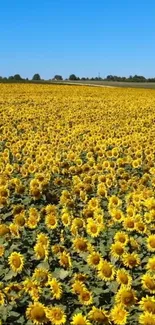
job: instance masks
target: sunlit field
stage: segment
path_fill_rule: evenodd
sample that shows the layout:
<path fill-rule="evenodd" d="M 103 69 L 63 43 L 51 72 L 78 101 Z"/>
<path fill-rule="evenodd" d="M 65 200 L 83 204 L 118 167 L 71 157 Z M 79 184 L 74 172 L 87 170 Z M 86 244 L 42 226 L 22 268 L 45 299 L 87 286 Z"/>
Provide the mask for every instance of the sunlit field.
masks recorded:
<path fill-rule="evenodd" d="M 155 90 L 138 89 L 102 88 L 81 86 L 16 84 L 0 84 L 0 290 L 0 324 L 9 325 L 51 324 L 56 325 L 96 325 L 100 324 L 123 325 L 155 325 L 155 149 Z"/>

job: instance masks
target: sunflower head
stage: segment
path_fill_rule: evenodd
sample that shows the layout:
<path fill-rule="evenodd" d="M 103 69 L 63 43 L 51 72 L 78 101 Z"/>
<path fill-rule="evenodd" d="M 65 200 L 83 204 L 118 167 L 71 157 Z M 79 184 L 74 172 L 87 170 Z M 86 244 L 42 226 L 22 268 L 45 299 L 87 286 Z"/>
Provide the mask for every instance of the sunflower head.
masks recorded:
<path fill-rule="evenodd" d="M 58 307 L 50 307 L 52 308 L 48 308 L 47 312 L 47 316 L 51 323 L 55 325 L 62 325 L 66 323 L 66 316 L 62 308 Z"/>
<path fill-rule="evenodd" d="M 112 264 L 105 260 L 101 260 L 98 267 L 98 274 L 99 278 L 100 278 L 105 281 L 110 281 L 114 279 L 115 272 L 114 268 Z"/>
<path fill-rule="evenodd" d="M 135 293 L 130 287 L 128 288 L 123 287 L 117 292 L 116 297 L 116 303 L 121 305 L 125 307 L 129 307 L 135 304 L 136 302 L 136 298 Z"/>
<path fill-rule="evenodd" d="M 12 252 L 8 259 L 9 263 L 10 266 L 13 271 L 19 273 L 22 271 L 24 264 L 24 259 L 23 255 L 17 252 Z"/>
<path fill-rule="evenodd" d="M 98 324 L 110 324 L 109 316 L 107 312 L 103 309 L 99 308 L 96 308 L 94 305 L 89 313 L 89 319 L 92 321 L 97 323 Z"/>
<path fill-rule="evenodd" d="M 26 318 L 27 316 L 28 320 L 31 320 L 34 324 L 38 325 L 40 324 L 44 324 L 48 322 L 48 320 L 46 316 L 46 313 L 47 311 L 44 305 L 38 302 L 35 303 L 30 305 L 29 306 L 26 311 Z"/>
<path fill-rule="evenodd" d="M 111 311 L 111 318 L 114 323 L 114 324 L 119 325 L 125 325 L 127 321 L 127 318 L 129 314 L 122 305 L 115 305 L 113 309 Z"/>

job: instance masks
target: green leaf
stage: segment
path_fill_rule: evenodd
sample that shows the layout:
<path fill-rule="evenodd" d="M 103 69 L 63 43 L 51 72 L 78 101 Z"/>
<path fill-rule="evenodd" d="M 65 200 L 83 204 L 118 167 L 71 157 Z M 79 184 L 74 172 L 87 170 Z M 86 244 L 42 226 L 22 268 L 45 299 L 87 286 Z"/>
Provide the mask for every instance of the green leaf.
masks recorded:
<path fill-rule="evenodd" d="M 7 281 L 12 279 L 12 278 L 17 276 L 17 273 L 11 270 L 5 275 L 4 280 Z"/>

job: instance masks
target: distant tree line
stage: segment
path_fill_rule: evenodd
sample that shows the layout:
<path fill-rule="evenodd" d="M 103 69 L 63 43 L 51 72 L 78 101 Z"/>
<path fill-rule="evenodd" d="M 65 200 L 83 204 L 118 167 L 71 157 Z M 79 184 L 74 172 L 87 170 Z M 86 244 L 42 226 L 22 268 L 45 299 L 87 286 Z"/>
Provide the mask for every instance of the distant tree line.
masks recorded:
<path fill-rule="evenodd" d="M 79 77 L 74 74 L 72 74 L 65 80 L 76 81 L 102 81 L 129 82 L 155 82 L 155 78 L 146 78 L 143 76 L 136 75 L 127 77 L 123 77 L 112 75 L 108 75 L 108 76 L 104 78 L 98 77 L 94 77 L 90 78 L 86 77 Z M 60 75 L 56 75 L 52 78 L 48 80 L 42 79 L 39 73 L 36 73 L 32 78 L 32 79 L 27 78 L 23 78 L 19 75 L 21 74 L 16 74 L 13 76 L 5 77 L 1 77 L 0 75 L 0 82 L 30 82 L 52 81 L 62 81 L 64 80 L 62 76 Z"/>

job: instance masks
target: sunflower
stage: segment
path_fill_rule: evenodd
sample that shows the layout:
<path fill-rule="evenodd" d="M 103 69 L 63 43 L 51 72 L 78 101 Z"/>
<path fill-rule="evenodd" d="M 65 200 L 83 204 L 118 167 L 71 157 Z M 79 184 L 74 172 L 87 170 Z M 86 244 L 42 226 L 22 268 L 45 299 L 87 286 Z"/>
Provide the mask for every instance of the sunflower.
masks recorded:
<path fill-rule="evenodd" d="M 49 245 L 49 238 L 47 234 L 46 236 L 46 234 L 41 232 L 41 234 L 40 232 L 37 236 L 37 243 L 39 243 L 46 247 L 50 246 Z"/>
<path fill-rule="evenodd" d="M 73 246 L 75 250 L 76 251 L 80 253 L 81 252 L 87 252 L 89 248 L 89 244 L 87 239 L 82 237 L 78 237 L 74 239 L 73 242 Z"/>
<path fill-rule="evenodd" d="M 60 265 L 64 267 L 64 268 L 68 268 L 72 267 L 72 263 L 71 259 L 70 254 L 64 251 L 61 253 L 60 253 L 59 257 L 59 261 Z"/>
<path fill-rule="evenodd" d="M 74 226 L 78 229 L 83 229 L 84 225 L 84 220 L 81 219 L 83 218 L 77 218 L 77 217 L 73 220 L 72 225 L 73 226 Z"/>
<path fill-rule="evenodd" d="M 107 261 L 105 260 L 101 260 L 98 267 L 98 274 L 99 278 L 100 278 L 105 281 L 109 281 L 113 280 L 115 275 L 115 271 L 113 265 Z"/>
<path fill-rule="evenodd" d="M 50 277 L 48 270 L 47 270 L 43 268 L 36 268 L 33 274 L 33 277 L 32 277 L 34 280 L 35 281 L 42 286 L 45 286 L 47 283 Z"/>
<path fill-rule="evenodd" d="M 147 239 L 147 249 L 152 252 L 155 252 L 155 234 L 150 235 Z"/>
<path fill-rule="evenodd" d="M 142 298 L 139 303 L 142 310 L 143 310 L 150 313 L 155 314 L 155 299 L 153 295 L 153 297 L 149 296 L 145 296 L 147 297 L 142 297 Z"/>
<path fill-rule="evenodd" d="M 58 223 L 57 220 L 56 216 L 52 213 L 48 214 L 47 215 L 45 218 L 45 223 L 47 227 L 47 228 L 51 229 L 55 229 L 56 228 Z"/>
<path fill-rule="evenodd" d="M 0 256 L 1 258 L 4 254 L 5 249 L 3 245 L 0 245 Z"/>
<path fill-rule="evenodd" d="M 125 269 L 120 269 L 117 271 L 116 278 L 117 283 L 123 286 L 130 286 L 132 282 L 132 278 L 129 274 Z"/>
<path fill-rule="evenodd" d="M 136 222 L 135 226 L 135 230 L 139 233 L 144 234 L 142 233 L 146 233 L 147 228 L 144 222 L 140 221 L 138 222 Z"/>
<path fill-rule="evenodd" d="M 92 304 L 93 300 L 92 293 L 90 292 L 86 289 L 85 289 L 83 290 L 82 290 L 79 296 L 79 300 L 81 304 L 87 306 Z"/>
<path fill-rule="evenodd" d="M 66 316 L 62 308 L 58 307 L 50 307 L 52 308 L 48 308 L 47 311 L 47 316 L 50 321 L 53 325 L 62 325 L 66 323 Z"/>
<path fill-rule="evenodd" d="M 67 227 L 69 226 L 71 222 L 71 218 L 69 213 L 66 212 L 62 214 L 61 219 L 64 226 Z"/>
<path fill-rule="evenodd" d="M 11 222 L 9 226 L 10 232 L 12 237 L 20 238 L 19 227 L 17 224 L 12 223 Z"/>
<path fill-rule="evenodd" d="M 103 184 L 99 184 L 97 190 L 97 195 L 98 195 L 104 198 L 107 198 L 107 190 L 104 184 L 102 183 Z"/>
<path fill-rule="evenodd" d="M 6 295 L 8 300 L 11 301 L 15 301 L 15 300 L 20 298 L 22 294 L 23 290 L 22 291 L 23 287 L 21 283 L 12 282 L 14 283 L 9 283 L 9 284 L 6 288 L 5 286 L 4 292 Z"/>
<path fill-rule="evenodd" d="M 14 216 L 19 214 L 24 211 L 24 206 L 19 204 L 18 204 L 14 206 L 13 209 L 13 214 Z"/>
<path fill-rule="evenodd" d="M 115 241 L 119 242 L 124 245 L 126 245 L 127 244 L 129 239 L 127 234 L 125 232 L 119 231 L 115 234 L 114 239 Z"/>
<path fill-rule="evenodd" d="M 125 229 L 129 231 L 133 231 L 135 229 L 135 225 L 134 218 L 132 217 L 126 217 L 124 220 L 123 225 L 124 229 Z"/>
<path fill-rule="evenodd" d="M 135 292 L 129 287 L 121 287 L 117 293 L 115 297 L 116 303 L 126 307 L 129 307 L 135 304 L 137 299 L 136 300 Z"/>
<path fill-rule="evenodd" d="M 111 256 L 114 257 L 118 258 L 122 256 L 124 252 L 124 246 L 119 242 L 115 242 L 115 243 L 111 245 Z"/>
<path fill-rule="evenodd" d="M 41 197 L 41 193 L 40 189 L 36 187 L 32 187 L 31 189 L 30 187 L 30 194 L 34 199 L 35 200 L 39 200 Z"/>
<path fill-rule="evenodd" d="M 96 308 L 94 305 L 88 315 L 89 319 L 92 321 L 97 323 L 98 324 L 110 324 L 109 317 L 108 313 L 103 309 L 101 308 Z"/>
<path fill-rule="evenodd" d="M 37 285 L 39 284 L 35 281 L 31 280 L 31 278 L 26 278 L 23 283 L 23 287 L 25 292 L 29 294 L 34 301 L 38 301 L 42 292 L 42 290 L 40 286 Z"/>
<path fill-rule="evenodd" d="M 120 209 L 112 207 L 113 208 L 109 210 L 111 217 L 112 215 L 112 220 L 115 222 L 121 223 L 124 219 L 124 215 L 122 211 Z"/>
<path fill-rule="evenodd" d="M 32 304 L 31 304 L 30 304 L 26 311 L 26 318 L 27 316 L 28 320 L 30 320 L 35 324 L 37 325 L 47 323 L 48 321 L 47 317 L 46 316 L 47 309 L 46 309 L 44 305 L 38 302 Z"/>
<path fill-rule="evenodd" d="M 75 280 L 73 284 L 72 285 L 72 292 L 75 294 L 80 294 L 85 290 L 85 286 L 82 281 L 79 280 Z"/>
<path fill-rule="evenodd" d="M 111 311 L 110 316 L 111 314 L 111 318 L 114 323 L 114 324 L 119 325 L 125 325 L 127 322 L 127 318 L 129 314 L 124 308 L 122 305 L 116 305 Z"/>
<path fill-rule="evenodd" d="M 23 213 L 19 213 L 21 214 L 16 214 L 13 220 L 16 225 L 20 227 L 23 227 L 24 226 L 26 221 L 25 218 L 25 214 Z"/>
<path fill-rule="evenodd" d="M 23 255 L 17 252 L 12 252 L 8 259 L 9 263 L 10 266 L 13 271 L 19 273 L 22 271 L 24 264 L 24 259 Z"/>
<path fill-rule="evenodd" d="M 141 279 L 142 284 L 144 288 L 144 289 L 148 290 L 151 294 L 153 293 L 154 295 L 155 291 L 155 275 L 151 275 L 148 271 L 148 273 L 144 274 Z"/>
<path fill-rule="evenodd" d="M 88 235 L 91 235 L 89 236 L 96 238 L 94 237 L 98 237 L 102 229 L 102 226 L 97 224 L 96 221 L 91 218 L 89 220 L 88 218 L 86 229 Z"/>
<path fill-rule="evenodd" d="M 8 234 L 9 234 L 10 231 L 8 226 L 4 224 L 0 224 L 0 236 L 4 236 Z"/>
<path fill-rule="evenodd" d="M 139 316 L 139 324 L 144 325 L 155 325 L 155 315 L 146 311 L 147 312 L 145 312 Z"/>
<path fill-rule="evenodd" d="M 71 325 L 91 325 L 91 323 L 87 319 L 86 317 L 81 314 L 83 313 L 79 313 L 75 314 L 72 318 Z"/>
<path fill-rule="evenodd" d="M 5 299 L 5 297 L 1 290 L 0 291 L 0 306 L 3 305 L 4 305 L 5 301 L 4 297 Z"/>
<path fill-rule="evenodd" d="M 53 213 L 55 216 L 56 211 L 56 207 L 57 206 L 53 205 L 50 204 L 46 206 L 45 209 L 47 215 Z"/>
<path fill-rule="evenodd" d="M 36 228 L 38 224 L 38 220 L 35 215 L 29 215 L 28 219 L 27 220 L 26 224 L 29 229 L 35 229 Z"/>
<path fill-rule="evenodd" d="M 53 279 L 49 281 L 48 284 L 50 287 L 52 291 L 53 297 L 58 300 L 61 298 L 62 294 L 62 287 L 60 283 L 56 278 L 51 278 Z"/>
<path fill-rule="evenodd" d="M 124 253 L 122 259 L 123 263 L 127 268 L 131 268 L 131 269 L 139 265 L 140 263 L 140 259 L 138 254 L 134 253 Z"/>
<path fill-rule="evenodd" d="M 133 251 L 138 250 L 140 247 L 139 243 L 137 241 L 134 237 L 130 237 L 129 242 L 130 246 Z"/>
<path fill-rule="evenodd" d="M 37 259 L 39 260 L 42 259 L 46 259 L 48 255 L 48 249 L 40 243 L 37 243 L 34 247 L 35 254 Z"/>
<path fill-rule="evenodd" d="M 147 269 L 151 271 L 155 271 L 155 257 L 150 257 L 148 260 L 146 267 Z"/>
<path fill-rule="evenodd" d="M 97 268 L 99 264 L 101 259 L 101 255 L 97 252 L 94 251 L 88 255 L 87 260 L 88 265 L 89 265 L 94 268 Z"/>
<path fill-rule="evenodd" d="M 121 206 L 122 202 L 117 196 L 114 195 L 110 197 L 109 200 L 109 206 L 112 207 L 116 208 L 117 207 Z"/>
<path fill-rule="evenodd" d="M 97 210 L 95 209 L 99 207 L 99 199 L 94 197 L 93 198 L 89 200 L 88 205 L 88 209 L 90 209 L 94 211 L 95 210 Z"/>
<path fill-rule="evenodd" d="M 74 280 L 78 280 L 84 282 L 87 280 L 88 277 L 89 276 L 83 273 L 75 273 L 73 277 Z"/>

